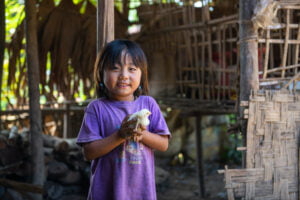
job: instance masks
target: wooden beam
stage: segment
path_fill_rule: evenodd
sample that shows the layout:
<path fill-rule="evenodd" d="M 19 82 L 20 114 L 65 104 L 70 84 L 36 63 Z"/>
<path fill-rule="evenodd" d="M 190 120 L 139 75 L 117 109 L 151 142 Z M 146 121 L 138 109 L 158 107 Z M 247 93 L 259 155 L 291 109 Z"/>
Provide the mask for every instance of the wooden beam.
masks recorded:
<path fill-rule="evenodd" d="M 256 91 L 259 89 L 258 64 L 258 35 L 253 23 L 251 20 L 257 3 L 257 1 L 249 0 L 240 0 L 239 3 L 240 10 L 239 11 L 240 24 L 239 25 L 240 49 L 240 82 L 239 101 L 248 101 L 251 93 L 251 91 Z M 246 144 L 246 139 L 247 121 L 243 116 L 244 111 L 245 107 L 239 107 L 239 115 L 240 121 L 241 131 L 243 135 L 243 139 L 244 147 Z M 245 166 L 245 158 L 243 153 L 243 166 Z"/>
<path fill-rule="evenodd" d="M 110 0 L 98 0 L 97 13 L 97 52 L 100 52 L 103 47 L 109 42 L 113 40 L 114 40 L 114 1 Z"/>
<path fill-rule="evenodd" d="M 0 185 L 2 186 L 11 188 L 16 190 L 19 191 L 29 192 L 43 194 L 44 192 L 44 191 L 43 187 L 39 186 L 40 185 L 35 185 L 27 183 L 20 182 L 7 179 L 1 178 L 0 179 Z"/>
<path fill-rule="evenodd" d="M 239 28 L 240 28 L 239 32 L 240 40 L 240 58 L 241 56 L 240 63 L 241 68 L 240 75 L 240 95 L 241 101 L 245 101 L 249 100 L 251 90 L 259 90 L 258 69 L 258 44 L 257 40 L 258 38 L 257 31 L 254 26 L 251 20 L 255 6 L 256 6 L 256 1 L 250 0 L 240 0 L 240 24 Z"/>
<path fill-rule="evenodd" d="M 40 80 L 39 75 L 38 47 L 37 32 L 37 17 L 36 0 L 25 0 L 25 7 L 26 19 L 25 24 L 26 46 L 26 55 L 28 79 L 29 97 L 30 120 L 31 146 L 30 151 L 31 149 L 32 175 L 32 184 L 37 185 L 43 186 L 45 179 L 45 175 L 44 156 L 44 152 L 40 150 L 43 149 L 41 114 L 39 99 L 40 101 L 39 84 Z M 44 196 L 36 194 L 33 198 L 35 200 L 42 200 Z"/>

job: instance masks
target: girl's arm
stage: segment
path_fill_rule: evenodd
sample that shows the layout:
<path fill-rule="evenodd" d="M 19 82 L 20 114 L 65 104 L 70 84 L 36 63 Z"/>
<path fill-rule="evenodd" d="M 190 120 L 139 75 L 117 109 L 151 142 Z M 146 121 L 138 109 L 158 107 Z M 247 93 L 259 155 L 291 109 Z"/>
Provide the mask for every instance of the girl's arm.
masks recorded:
<path fill-rule="evenodd" d="M 138 135 L 136 139 L 134 140 L 141 142 L 146 145 L 153 149 L 161 151 L 165 151 L 168 149 L 169 137 L 168 135 L 161 135 L 149 132 L 150 131 L 144 130 L 140 132 L 136 132 Z"/>
<path fill-rule="evenodd" d="M 119 132 L 116 132 L 105 138 L 91 142 L 83 144 L 83 151 L 84 157 L 88 160 L 92 160 L 105 155 L 111 151 L 125 141 L 125 139 L 121 138 L 118 133 Z"/>

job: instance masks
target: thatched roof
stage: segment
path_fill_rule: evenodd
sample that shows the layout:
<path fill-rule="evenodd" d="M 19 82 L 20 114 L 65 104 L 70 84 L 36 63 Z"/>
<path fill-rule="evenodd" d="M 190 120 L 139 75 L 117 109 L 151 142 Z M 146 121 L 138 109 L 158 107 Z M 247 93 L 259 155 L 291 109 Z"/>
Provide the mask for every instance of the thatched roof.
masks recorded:
<path fill-rule="evenodd" d="M 90 96 L 93 85 L 93 68 L 96 55 L 96 7 L 89 1 L 84 1 L 75 5 L 72 0 L 62 0 L 57 7 L 52 0 L 43 0 L 38 6 L 38 34 L 39 54 L 40 76 L 40 81 L 42 89 L 42 94 L 45 95 L 48 101 L 57 100 L 57 96 L 53 95 L 55 91 L 63 94 L 66 99 L 71 100 L 75 98 L 75 94 L 83 84 L 85 95 Z M 23 58 L 24 47 L 23 43 L 24 35 L 24 20 L 17 28 L 8 47 L 9 57 L 9 71 L 8 84 L 11 89 L 19 100 L 19 104 L 25 103 L 21 99 L 27 96 L 19 91 L 26 91 L 27 80 L 25 62 L 20 60 Z M 124 18 L 120 12 L 116 9 L 116 23 L 120 23 L 116 27 L 118 37 L 126 37 L 126 33 L 128 21 L 124 22 Z M 80 12 L 84 7 L 84 13 Z M 17 71 L 21 73 L 16 74 Z"/>

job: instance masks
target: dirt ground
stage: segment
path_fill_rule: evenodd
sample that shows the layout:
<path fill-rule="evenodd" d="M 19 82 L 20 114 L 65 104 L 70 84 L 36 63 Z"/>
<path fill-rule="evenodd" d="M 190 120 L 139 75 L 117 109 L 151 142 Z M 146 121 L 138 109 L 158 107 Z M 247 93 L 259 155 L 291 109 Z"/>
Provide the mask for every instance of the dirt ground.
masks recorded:
<path fill-rule="evenodd" d="M 166 170 L 169 174 L 168 178 L 162 183 L 157 186 L 157 194 L 158 200 L 223 200 L 227 199 L 226 192 L 224 188 L 224 176 L 222 173 L 221 175 L 217 173 L 217 170 L 221 168 L 216 164 L 210 163 L 204 163 L 205 173 L 204 171 L 205 183 L 205 197 L 202 198 L 200 194 L 200 190 L 197 172 L 197 167 L 196 163 L 192 163 L 184 165 L 175 165 L 173 166 L 161 160 L 156 159 L 156 163 L 158 163 L 158 166 Z"/>

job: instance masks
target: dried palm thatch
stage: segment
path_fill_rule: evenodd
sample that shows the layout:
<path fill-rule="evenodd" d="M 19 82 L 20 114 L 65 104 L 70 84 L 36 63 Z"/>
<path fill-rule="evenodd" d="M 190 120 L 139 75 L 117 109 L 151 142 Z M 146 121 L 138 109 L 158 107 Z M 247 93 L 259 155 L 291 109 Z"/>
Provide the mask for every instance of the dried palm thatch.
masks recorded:
<path fill-rule="evenodd" d="M 72 100 L 79 89 L 80 81 L 84 86 L 85 94 L 89 97 L 92 86 L 92 74 L 96 52 L 96 7 L 88 0 L 83 0 L 79 3 L 75 5 L 72 0 L 62 0 L 56 7 L 53 0 L 42 0 L 38 5 L 38 30 L 39 56 L 40 81 L 42 88 L 42 94 L 45 95 L 48 101 L 57 100 L 57 96 L 52 95 L 54 91 L 64 94 L 65 99 Z M 23 55 L 24 43 L 23 45 L 24 35 L 24 22 L 21 22 L 16 31 L 8 48 L 9 56 L 9 74 L 8 83 L 10 90 L 14 91 L 18 101 L 18 105 L 26 103 L 26 96 L 24 93 L 20 94 L 20 91 L 26 89 L 26 70 L 24 62 L 19 61 Z M 118 37 L 125 38 L 127 28 L 129 24 L 123 13 L 116 12 L 115 21 L 118 31 Z M 85 7 L 84 13 L 79 12 Z"/>
<path fill-rule="evenodd" d="M 78 76 L 77 79 L 82 79 L 85 86 L 84 90 L 85 94 L 89 94 L 89 90 L 92 85 L 91 76 L 93 72 L 93 67 L 96 56 L 96 16 L 95 18 L 96 12 L 96 8 L 89 2 L 87 2 L 86 11 L 83 16 L 82 25 L 80 32 L 79 31 L 79 36 L 75 43 L 74 51 L 72 57 L 72 63 L 74 70 Z M 78 81 L 74 84 L 74 89 L 79 88 L 78 87 Z M 74 90 L 72 96 L 74 95 L 75 90 Z"/>
<path fill-rule="evenodd" d="M 24 55 L 24 46 L 23 41 L 25 32 L 24 31 L 24 19 L 16 29 L 15 33 L 13 34 L 12 39 L 7 48 L 9 56 L 9 67 L 8 80 L 7 85 L 9 85 L 10 89 L 15 92 L 15 96 L 19 99 L 18 104 L 24 104 L 26 100 L 25 101 L 27 89 L 25 91 L 27 83 L 26 76 L 26 71 L 25 62 L 20 61 L 23 53 Z M 40 4 L 38 13 L 40 21 L 38 29 L 40 30 L 42 25 L 50 12 L 54 8 L 54 4 L 53 0 L 43 0 Z M 21 95 L 20 91 L 24 91 Z M 19 74 L 16 73 L 19 72 Z"/>
<path fill-rule="evenodd" d="M 24 22 L 21 22 L 21 23 L 17 28 L 14 34 L 13 34 L 11 43 L 8 46 L 7 51 L 8 49 L 9 59 L 9 71 L 8 76 L 7 85 L 9 85 L 11 90 L 15 91 L 15 93 L 16 97 L 20 97 L 20 90 L 25 88 L 21 88 L 21 77 L 20 79 L 16 79 L 16 72 L 19 71 L 20 73 L 20 78 L 23 73 L 25 73 L 25 67 L 20 60 L 21 50 L 23 47 L 22 41 L 24 37 Z"/>
<path fill-rule="evenodd" d="M 46 72 L 47 55 L 50 51 L 51 61 L 51 72 L 48 83 L 50 87 L 50 93 L 52 93 L 55 86 L 57 90 L 66 94 L 70 94 L 66 91 L 69 91 L 71 86 L 68 82 L 73 79 L 73 75 L 70 71 L 68 67 L 70 64 L 70 59 L 72 56 L 74 48 L 74 45 L 79 36 L 80 29 L 81 27 L 82 17 L 79 12 L 81 5 L 82 4 L 76 5 L 73 4 L 72 0 L 62 0 L 58 6 L 54 8 L 52 12 L 49 14 L 48 19 L 43 28 L 43 30 L 39 36 L 40 50 L 39 49 L 40 65 L 41 83 L 46 86 Z M 70 99 L 69 95 L 67 98 Z"/>

